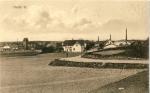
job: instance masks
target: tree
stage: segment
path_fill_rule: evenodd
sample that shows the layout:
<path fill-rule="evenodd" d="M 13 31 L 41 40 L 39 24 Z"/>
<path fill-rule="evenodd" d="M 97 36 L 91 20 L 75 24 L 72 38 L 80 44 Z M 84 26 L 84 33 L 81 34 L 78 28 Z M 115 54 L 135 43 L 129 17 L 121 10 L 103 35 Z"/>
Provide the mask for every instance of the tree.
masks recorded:
<path fill-rule="evenodd" d="M 132 43 L 129 47 L 131 50 L 130 55 L 134 57 L 143 58 L 148 58 L 148 53 L 149 49 L 148 45 L 149 47 L 149 39 L 148 39 L 144 41 L 136 41 Z"/>
<path fill-rule="evenodd" d="M 51 53 L 56 51 L 54 50 L 56 50 L 54 46 L 50 46 L 48 47 L 43 47 L 42 49 L 42 53 Z"/>

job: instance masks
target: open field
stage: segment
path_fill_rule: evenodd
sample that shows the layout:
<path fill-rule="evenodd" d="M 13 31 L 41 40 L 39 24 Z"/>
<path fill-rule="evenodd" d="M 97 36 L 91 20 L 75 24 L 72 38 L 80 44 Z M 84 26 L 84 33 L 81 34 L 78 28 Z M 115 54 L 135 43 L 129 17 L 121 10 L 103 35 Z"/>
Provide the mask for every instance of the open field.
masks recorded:
<path fill-rule="evenodd" d="M 124 50 L 110 50 L 106 51 L 95 52 L 92 54 L 105 55 L 112 55 L 122 53 L 126 51 Z"/>
<path fill-rule="evenodd" d="M 149 85 L 149 81 L 148 76 L 149 78 L 148 71 L 144 71 L 139 73 L 138 73 L 134 75 L 128 77 L 117 82 L 106 85 L 90 92 L 88 93 L 148 93 Z"/>
<path fill-rule="evenodd" d="M 95 69 L 89 68 L 69 67 L 64 67 L 58 66 L 60 67 L 55 66 L 55 67 L 47 65 L 51 62 L 51 61 L 57 58 L 61 58 L 66 56 L 65 55 L 60 53 L 54 54 L 43 54 L 35 56 L 17 57 L 10 57 L 8 58 L 4 57 L 0 59 L 0 93 L 86 93 L 90 91 L 98 88 L 105 85 L 113 82 L 118 81 L 129 76 L 137 73 L 143 71 L 142 69 Z"/>

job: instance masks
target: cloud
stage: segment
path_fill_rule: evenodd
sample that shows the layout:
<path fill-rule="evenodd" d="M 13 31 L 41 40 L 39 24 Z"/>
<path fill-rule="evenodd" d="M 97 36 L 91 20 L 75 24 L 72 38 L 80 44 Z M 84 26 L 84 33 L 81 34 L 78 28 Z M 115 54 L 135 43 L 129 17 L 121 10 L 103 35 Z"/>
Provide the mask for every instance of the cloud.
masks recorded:
<path fill-rule="evenodd" d="M 75 27 L 80 27 L 84 26 L 88 24 L 91 24 L 93 22 L 85 18 L 80 19 L 82 20 L 78 20 L 80 21 L 76 23 L 72 26 L 74 27 L 77 28 Z"/>
<path fill-rule="evenodd" d="M 123 20 L 119 19 L 113 19 L 109 20 L 101 25 L 101 29 L 109 31 L 109 30 L 114 31 L 115 29 L 115 31 L 119 30 L 123 28 L 126 28 L 127 24 L 127 22 Z"/>
<path fill-rule="evenodd" d="M 71 12 L 74 14 L 76 14 L 79 10 L 77 5 L 76 5 L 72 8 Z"/>
<path fill-rule="evenodd" d="M 94 34 L 95 35 L 101 34 L 103 36 L 108 35 L 112 33 L 116 35 L 125 31 L 126 26 L 130 31 L 129 33 L 133 35 L 135 31 L 140 35 L 139 33 L 143 33 L 142 31 L 147 34 L 146 32 L 146 28 L 145 23 L 146 17 L 143 17 L 147 13 L 144 12 L 142 6 L 141 8 L 141 12 L 139 11 L 136 13 L 133 12 L 134 15 L 139 16 L 136 14 L 143 14 L 143 16 L 141 15 L 140 17 L 136 17 L 132 15 L 132 8 L 127 8 L 125 3 L 122 4 L 125 6 L 120 5 L 120 3 L 118 4 L 111 3 L 109 8 L 107 7 L 109 4 L 102 3 L 102 5 L 98 3 L 94 2 L 97 4 L 85 3 L 85 2 L 81 4 L 79 3 L 75 3 L 72 8 L 72 6 L 70 3 L 58 4 L 58 3 L 53 5 L 49 3 L 41 4 L 29 4 L 25 10 L 21 10 L 7 9 L 9 11 L 3 12 L 6 14 L 1 14 L 0 25 L 0 30 L 4 30 L 6 34 L 10 32 L 9 31 L 23 35 L 25 34 L 23 33 L 28 33 L 32 36 L 33 35 L 37 35 L 41 36 L 41 34 L 45 35 L 56 34 L 66 34 L 65 38 L 66 37 L 68 37 L 68 34 L 74 36 L 74 35 L 79 36 L 83 35 L 83 36 L 87 35 L 88 38 L 87 32 L 89 34 L 89 38 L 91 34 L 93 34 L 93 38 L 95 38 Z M 110 12 L 111 8 L 113 8 L 115 13 Z M 138 20 L 140 20 L 140 18 L 145 18 L 143 22 Z M 117 38 L 121 38 L 123 37 L 118 35 Z M 100 8 L 100 14 L 97 14 L 99 10 Z M 142 37 L 145 35 L 141 36 Z"/>
<path fill-rule="evenodd" d="M 47 25 L 51 23 L 53 20 L 50 16 L 50 15 L 47 11 L 43 11 L 39 13 L 39 17 L 35 23 L 36 26 L 40 26 L 40 28 L 47 28 Z"/>
<path fill-rule="evenodd" d="M 101 32 L 102 31 L 104 35 L 105 33 L 103 32 L 106 32 L 108 34 L 113 34 L 113 39 L 117 39 L 120 38 L 125 39 L 123 38 L 125 33 L 126 28 L 128 29 L 129 39 L 134 38 L 140 38 L 138 39 L 145 37 L 147 37 L 148 30 L 146 25 L 144 24 L 147 24 L 140 21 L 128 21 L 121 19 L 113 19 L 109 20 L 101 25 L 99 28 Z"/>

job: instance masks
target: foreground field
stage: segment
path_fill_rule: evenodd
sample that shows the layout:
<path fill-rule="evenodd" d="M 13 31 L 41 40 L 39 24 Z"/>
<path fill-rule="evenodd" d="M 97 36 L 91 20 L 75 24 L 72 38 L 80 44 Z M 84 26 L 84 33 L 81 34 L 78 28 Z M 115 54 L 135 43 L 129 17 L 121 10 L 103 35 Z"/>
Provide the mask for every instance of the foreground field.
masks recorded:
<path fill-rule="evenodd" d="M 148 76 L 149 78 L 148 73 L 148 71 L 144 71 L 139 73 L 138 73 L 134 75 L 128 77 L 117 82 L 109 84 L 105 86 L 99 88 L 88 93 L 148 93 L 149 86 L 149 82 L 147 81 L 149 81 Z"/>
<path fill-rule="evenodd" d="M 129 70 L 123 69 L 96 69 L 88 68 L 68 67 L 56 67 L 48 66 L 49 63 L 56 58 L 61 58 L 66 56 L 63 54 L 54 53 L 56 54 L 44 54 L 35 56 L 25 57 L 17 57 L 1 58 L 0 61 L 0 93 L 86 93 L 93 90 L 105 85 L 113 82 L 118 81 L 129 76 L 137 73 L 142 71 L 144 70 L 136 69 L 127 69 Z"/>

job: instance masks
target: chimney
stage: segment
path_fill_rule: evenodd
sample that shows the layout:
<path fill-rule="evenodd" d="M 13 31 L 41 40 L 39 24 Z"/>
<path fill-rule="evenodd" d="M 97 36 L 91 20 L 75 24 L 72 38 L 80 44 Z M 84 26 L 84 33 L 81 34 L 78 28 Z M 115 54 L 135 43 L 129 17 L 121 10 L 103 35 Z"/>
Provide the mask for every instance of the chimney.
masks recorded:
<path fill-rule="evenodd" d="M 110 35 L 110 39 L 109 39 L 111 42 L 111 33 Z"/>
<path fill-rule="evenodd" d="M 126 30 L 125 41 L 127 44 L 127 27 Z"/>
<path fill-rule="evenodd" d="M 99 35 L 98 37 L 98 43 L 99 41 Z"/>

